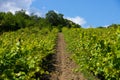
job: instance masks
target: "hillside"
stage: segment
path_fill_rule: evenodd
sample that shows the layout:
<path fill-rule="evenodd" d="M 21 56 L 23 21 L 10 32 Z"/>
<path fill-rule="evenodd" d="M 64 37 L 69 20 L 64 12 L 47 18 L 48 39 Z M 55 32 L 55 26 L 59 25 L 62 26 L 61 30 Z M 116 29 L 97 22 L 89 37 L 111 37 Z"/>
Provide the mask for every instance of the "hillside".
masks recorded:
<path fill-rule="evenodd" d="M 63 18 L 63 14 L 59 14 L 53 11 L 49 11 L 44 18 L 33 14 L 29 15 L 25 14 L 25 13 L 24 9 L 20 11 L 16 11 L 15 15 L 10 12 L 4 13 L 6 12 L 0 12 L 0 80 L 98 80 L 120 80 L 120 29 L 120 25 L 118 24 L 112 24 L 105 28 L 106 27 L 88 28 L 83 28 L 79 25 L 69 20 Z"/>

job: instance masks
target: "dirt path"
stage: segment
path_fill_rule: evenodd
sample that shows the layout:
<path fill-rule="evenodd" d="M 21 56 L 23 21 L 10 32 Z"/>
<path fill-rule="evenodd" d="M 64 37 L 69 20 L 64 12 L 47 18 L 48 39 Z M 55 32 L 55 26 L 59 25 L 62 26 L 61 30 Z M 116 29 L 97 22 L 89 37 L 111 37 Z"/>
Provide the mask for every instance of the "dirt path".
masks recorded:
<path fill-rule="evenodd" d="M 54 68 L 55 66 L 55 71 L 51 73 L 51 79 L 49 80 L 85 80 L 82 75 L 83 74 L 73 72 L 73 71 L 76 67 L 75 63 L 70 59 L 70 54 L 66 53 L 65 48 L 65 43 L 64 38 L 62 33 L 59 33 L 58 36 L 57 49 L 56 47 L 57 51 L 57 52 L 55 56 L 55 61 Z"/>

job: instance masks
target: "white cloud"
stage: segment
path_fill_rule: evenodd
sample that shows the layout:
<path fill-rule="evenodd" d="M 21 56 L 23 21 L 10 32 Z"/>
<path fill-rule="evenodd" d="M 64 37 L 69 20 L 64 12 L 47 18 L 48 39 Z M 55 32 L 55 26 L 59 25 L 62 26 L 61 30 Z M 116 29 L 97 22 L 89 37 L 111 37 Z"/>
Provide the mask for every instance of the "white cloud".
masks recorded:
<path fill-rule="evenodd" d="M 34 7 L 31 7 L 31 6 L 33 2 L 34 1 L 36 0 L 0 0 L 0 12 L 6 12 L 11 11 L 9 12 L 15 13 L 15 11 L 18 11 L 22 9 L 26 10 L 26 14 L 29 14 L 34 13 L 36 15 L 40 16 L 44 16 L 44 13 L 38 9 Z M 45 8 L 44 6 L 42 10 L 46 9 Z"/>
<path fill-rule="evenodd" d="M 44 10 L 45 7 L 42 8 L 42 10 L 38 9 L 34 7 L 31 7 L 29 10 L 29 12 L 34 13 L 34 15 L 40 16 L 43 17 L 45 15 Z"/>
<path fill-rule="evenodd" d="M 75 17 L 66 17 L 67 19 L 72 21 L 76 23 L 77 24 L 82 25 L 86 24 L 86 21 L 84 20 L 85 19 L 78 16 Z"/>
<path fill-rule="evenodd" d="M 53 10 L 55 13 L 59 14 L 59 11 L 55 10 Z"/>
<path fill-rule="evenodd" d="M 27 10 L 27 13 L 29 13 L 29 10 L 31 5 L 33 1 L 34 0 L 0 0 L 0 11 L 6 12 L 11 11 L 9 12 L 16 13 L 14 12 L 22 9 Z"/>
<path fill-rule="evenodd" d="M 106 28 L 110 25 L 105 25 L 102 27 L 106 27 Z"/>

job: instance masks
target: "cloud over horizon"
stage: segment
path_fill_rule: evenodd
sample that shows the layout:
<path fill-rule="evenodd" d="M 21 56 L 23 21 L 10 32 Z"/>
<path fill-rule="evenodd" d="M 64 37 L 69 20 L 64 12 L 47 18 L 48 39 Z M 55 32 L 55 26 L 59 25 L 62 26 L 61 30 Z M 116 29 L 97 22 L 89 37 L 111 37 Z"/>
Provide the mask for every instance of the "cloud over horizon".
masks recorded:
<path fill-rule="evenodd" d="M 0 12 L 9 12 L 9 11 L 13 13 L 13 15 L 16 11 L 20 11 L 21 9 L 26 10 L 26 14 L 29 14 L 34 13 L 35 15 L 43 17 L 45 14 L 44 10 L 45 8 L 46 7 L 42 7 L 42 10 L 39 9 L 34 6 L 32 6 L 32 5 L 35 0 L 0 0 Z"/>
<path fill-rule="evenodd" d="M 35 0 L 0 0 L 0 12 L 6 12 L 11 11 L 9 12 L 15 13 L 15 11 L 18 11 L 22 9 L 26 10 L 26 13 L 29 14 L 34 13 L 36 15 L 40 16 L 44 16 L 45 15 L 45 11 L 43 10 L 47 7 L 43 7 L 43 9 L 41 10 L 33 6 L 31 6 L 32 4 Z M 81 16 L 78 16 L 74 17 L 66 17 L 66 19 L 70 20 L 76 23 L 77 24 L 82 25 L 86 24 L 86 23 L 85 19 L 80 17 Z M 58 13 L 60 13 L 56 10 L 53 10 Z"/>
<path fill-rule="evenodd" d="M 2 12 L 6 12 L 11 11 L 9 12 L 15 13 L 15 11 L 18 11 L 22 9 L 26 10 L 26 13 L 29 13 L 29 10 L 31 5 L 33 1 L 34 0 L 0 0 L 0 11 Z"/>
<path fill-rule="evenodd" d="M 74 17 L 66 17 L 66 19 L 70 20 L 77 24 L 82 25 L 86 24 L 86 23 L 85 19 L 78 16 Z"/>

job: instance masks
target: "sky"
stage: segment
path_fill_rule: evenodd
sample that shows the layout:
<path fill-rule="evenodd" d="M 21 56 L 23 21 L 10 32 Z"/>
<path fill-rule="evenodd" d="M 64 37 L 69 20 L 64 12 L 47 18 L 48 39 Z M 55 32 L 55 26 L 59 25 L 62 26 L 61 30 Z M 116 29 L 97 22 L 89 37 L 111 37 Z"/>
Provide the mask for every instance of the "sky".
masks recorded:
<path fill-rule="evenodd" d="M 47 12 L 51 10 L 53 10 L 57 13 L 62 13 L 64 16 L 64 18 L 68 19 L 76 23 L 81 25 L 81 26 L 86 28 L 91 26 L 94 27 L 102 26 L 105 27 L 112 24 L 120 24 L 120 0 L 0 0 L 0 11 L 5 12 L 11 11 L 12 13 L 16 13 L 14 12 L 23 9 L 25 9 L 27 14 L 33 13 L 39 16 L 44 17 Z"/>

